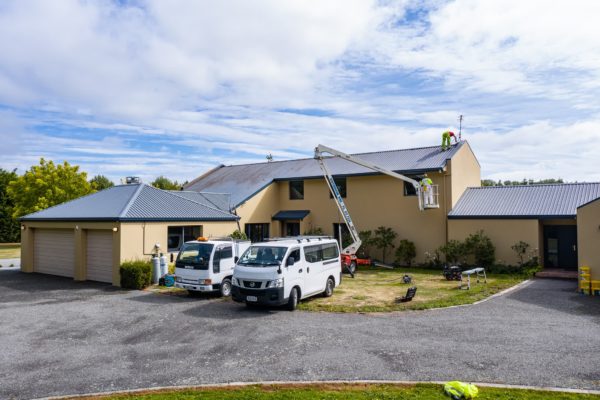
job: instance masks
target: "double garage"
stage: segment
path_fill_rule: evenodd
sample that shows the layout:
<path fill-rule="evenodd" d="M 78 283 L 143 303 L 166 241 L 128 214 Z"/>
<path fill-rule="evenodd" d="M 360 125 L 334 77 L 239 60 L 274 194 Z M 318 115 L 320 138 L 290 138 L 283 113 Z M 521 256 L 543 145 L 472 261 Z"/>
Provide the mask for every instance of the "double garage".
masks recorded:
<path fill-rule="evenodd" d="M 76 225 L 68 228 L 59 228 L 27 225 L 24 229 L 24 235 L 29 243 L 27 249 L 29 254 L 22 254 L 25 259 L 30 258 L 28 264 L 33 272 L 73 278 L 79 280 L 85 280 L 109 283 L 113 283 L 114 268 L 116 252 L 118 252 L 118 236 L 113 229 L 92 229 L 88 227 Z"/>

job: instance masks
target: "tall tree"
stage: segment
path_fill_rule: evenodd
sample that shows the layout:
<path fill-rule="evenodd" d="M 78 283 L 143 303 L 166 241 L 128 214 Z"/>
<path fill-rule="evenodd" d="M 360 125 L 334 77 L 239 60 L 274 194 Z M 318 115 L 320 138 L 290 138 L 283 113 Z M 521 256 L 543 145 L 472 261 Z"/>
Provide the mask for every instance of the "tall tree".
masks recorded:
<path fill-rule="evenodd" d="M 165 190 L 181 190 L 182 186 L 182 185 L 175 180 L 171 180 L 163 176 L 158 176 L 151 184 L 151 185 L 157 188 Z"/>
<path fill-rule="evenodd" d="M 114 184 L 110 179 L 103 175 L 95 175 L 90 181 L 90 183 L 95 190 L 100 191 L 114 186 Z"/>
<path fill-rule="evenodd" d="M 41 157 L 39 165 L 32 166 L 26 173 L 10 183 L 8 189 L 9 195 L 14 202 L 13 216 L 18 217 L 38 211 L 95 192 L 92 186 L 87 180 L 87 174 L 79 171 L 79 166 L 71 166 L 66 160 L 61 164 L 56 164 L 52 161 L 47 161 Z"/>
<path fill-rule="evenodd" d="M 18 220 L 13 216 L 14 208 L 14 203 L 8 194 L 8 186 L 10 182 L 16 180 L 18 176 L 15 171 L 8 171 L 0 168 L 0 242 L 5 243 L 20 242 L 20 229 Z"/>
<path fill-rule="evenodd" d="M 395 247 L 393 243 L 397 236 L 397 233 L 393 229 L 388 227 L 380 226 L 375 231 L 374 244 L 377 248 L 382 250 L 382 254 L 383 262 L 386 263 L 386 257 L 388 248 L 393 248 Z"/>

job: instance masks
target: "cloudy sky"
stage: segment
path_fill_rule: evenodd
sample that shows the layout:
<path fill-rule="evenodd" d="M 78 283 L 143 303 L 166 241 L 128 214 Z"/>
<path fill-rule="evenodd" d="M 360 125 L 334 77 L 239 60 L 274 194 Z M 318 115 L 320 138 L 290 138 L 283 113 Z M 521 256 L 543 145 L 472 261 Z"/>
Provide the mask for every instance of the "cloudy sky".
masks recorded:
<path fill-rule="evenodd" d="M 437 145 L 445 128 L 457 129 L 457 116 L 464 114 L 463 138 L 468 139 L 481 163 L 483 177 L 495 179 L 560 178 L 571 181 L 600 181 L 600 1 L 543 1 L 527 0 L 386 1 L 350 0 L 298 1 L 68 0 L 3 0 L 0 4 L 0 168 L 25 170 L 41 157 L 81 165 L 90 175 L 104 174 L 116 181 L 127 175 L 140 175 L 146 182 L 161 174 L 180 180 L 190 180 L 215 165 L 263 161 L 269 152 L 278 160 L 311 156 L 314 145 L 322 143 L 349 153 Z"/>

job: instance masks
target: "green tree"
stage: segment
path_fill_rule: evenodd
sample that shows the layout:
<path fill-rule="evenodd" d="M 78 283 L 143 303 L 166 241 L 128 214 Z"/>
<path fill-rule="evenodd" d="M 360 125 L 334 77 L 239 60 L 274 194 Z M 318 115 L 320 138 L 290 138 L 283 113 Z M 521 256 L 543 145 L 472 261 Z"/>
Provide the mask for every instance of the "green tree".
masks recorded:
<path fill-rule="evenodd" d="M 179 184 L 176 180 L 171 180 L 163 176 L 158 176 L 151 184 L 151 185 L 157 188 L 165 190 L 181 190 L 183 185 Z"/>
<path fill-rule="evenodd" d="M 489 267 L 495 263 L 495 247 L 489 237 L 484 234 L 483 230 L 480 230 L 474 234 L 469 235 L 465 240 L 464 244 L 468 251 L 473 257 L 478 267 Z"/>
<path fill-rule="evenodd" d="M 87 180 L 87 174 L 79 171 L 79 166 L 71 166 L 66 160 L 61 164 L 56 164 L 41 157 L 39 165 L 32 166 L 26 173 L 9 183 L 8 192 L 14 204 L 13 216 L 17 218 L 89 194 L 95 191 Z"/>
<path fill-rule="evenodd" d="M 12 243 L 20 241 L 20 228 L 18 220 L 14 216 L 14 202 L 8 194 L 8 187 L 10 182 L 16 180 L 18 176 L 15 171 L 8 171 L 0 168 L 0 242 L 5 243 Z"/>
<path fill-rule="evenodd" d="M 359 237 L 362 243 L 358 251 L 360 258 L 369 258 L 371 249 L 374 245 L 374 239 L 373 234 L 371 230 L 359 231 Z"/>
<path fill-rule="evenodd" d="M 392 245 L 398 234 L 388 227 L 380 226 L 375 231 L 374 244 L 377 248 L 382 250 L 382 255 L 383 263 L 387 262 L 386 261 L 387 249 L 396 247 Z"/>
<path fill-rule="evenodd" d="M 524 263 L 524 259 L 530 246 L 529 244 L 523 241 L 520 241 L 511 246 L 511 248 L 516 253 L 518 258 L 519 258 L 519 264 L 521 267 Z"/>
<path fill-rule="evenodd" d="M 416 257 L 416 247 L 414 242 L 405 239 L 401 240 L 395 253 L 396 257 L 396 262 L 400 264 L 402 261 L 406 265 L 410 267 L 414 258 Z"/>
<path fill-rule="evenodd" d="M 114 186 L 114 184 L 110 179 L 103 175 L 95 175 L 90 181 L 90 183 L 95 190 L 100 191 Z"/>

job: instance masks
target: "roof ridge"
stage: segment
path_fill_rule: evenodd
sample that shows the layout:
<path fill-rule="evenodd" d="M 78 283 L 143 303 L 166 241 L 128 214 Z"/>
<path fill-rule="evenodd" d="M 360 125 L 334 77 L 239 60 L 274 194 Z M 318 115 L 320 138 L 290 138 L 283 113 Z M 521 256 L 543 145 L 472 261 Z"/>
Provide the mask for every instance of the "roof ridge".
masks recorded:
<path fill-rule="evenodd" d="M 411 148 L 400 149 L 382 150 L 369 152 L 355 153 L 348 153 L 353 156 L 357 156 L 375 154 L 379 154 L 395 152 L 401 152 L 419 150 L 440 148 L 440 145 L 434 145 L 430 146 L 426 146 Z M 315 157 L 306 157 L 304 158 L 300 158 L 287 160 L 263 161 L 259 162 L 240 164 L 222 165 L 220 166 L 226 168 L 231 167 L 235 167 L 255 165 L 267 165 L 277 163 L 311 160 Z M 451 147 L 461 148 L 464 143 L 469 143 L 465 140 L 463 140 Z M 197 178 L 193 181 L 188 184 L 188 186 L 197 181 L 204 176 L 209 175 L 206 173 L 202 176 Z M 216 169 L 212 169 L 209 173 L 214 171 Z M 325 156 L 328 157 L 336 157 L 334 156 Z"/>
<path fill-rule="evenodd" d="M 482 189 L 503 188 L 511 188 L 534 187 L 538 187 L 561 186 L 565 186 L 588 185 L 600 185 L 600 182 L 567 182 L 563 183 L 533 184 L 509 185 L 490 186 L 468 187 L 468 189 Z"/>
<path fill-rule="evenodd" d="M 172 192 L 173 191 L 159 189 L 154 187 L 152 187 L 152 188 L 176 197 L 190 202 L 191 203 L 197 204 L 203 207 L 205 207 L 212 210 L 217 211 L 223 214 L 230 216 L 234 215 L 232 213 L 218 209 L 219 208 L 212 207 L 205 204 L 199 203 L 198 202 L 193 200 L 186 197 L 180 196 Z"/>
<path fill-rule="evenodd" d="M 140 185 L 138 187 L 125 206 L 118 215 L 117 219 L 118 218 L 123 218 L 127 213 L 141 192 L 143 187 L 146 186 L 151 186 L 144 183 L 140 183 L 136 185 Z"/>

